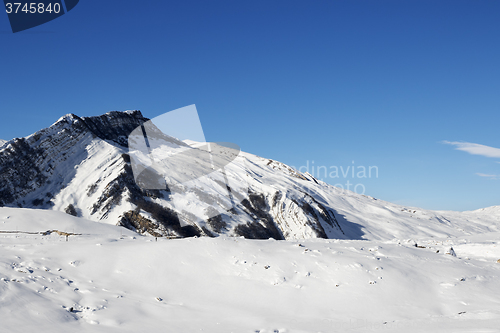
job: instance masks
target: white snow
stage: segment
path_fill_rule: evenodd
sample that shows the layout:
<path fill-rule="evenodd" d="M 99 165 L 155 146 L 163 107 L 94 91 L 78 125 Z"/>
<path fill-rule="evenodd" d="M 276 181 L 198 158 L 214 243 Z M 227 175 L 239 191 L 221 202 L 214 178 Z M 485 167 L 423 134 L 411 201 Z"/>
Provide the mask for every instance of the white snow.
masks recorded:
<path fill-rule="evenodd" d="M 425 230 L 428 237 L 415 237 L 408 233 L 404 237 L 387 240 L 330 240 L 318 239 L 285 241 L 265 240 L 249 240 L 231 237 L 178 239 L 174 240 L 143 237 L 123 228 L 73 217 L 60 212 L 11 208 L 0 208 L 0 326 L 2 332 L 40 331 L 49 332 L 284 332 L 497 332 L 500 325 L 500 286 L 498 282 L 500 270 L 500 232 L 476 232 L 469 235 L 437 237 L 439 225 L 431 224 Z M 391 228 L 386 222 L 378 224 L 381 231 L 377 232 L 372 222 L 370 234 L 387 234 Z M 48 230 L 79 234 L 66 237 L 54 233 L 45 235 L 36 233 Z M 455 249 L 456 257 L 444 253 L 451 248 Z"/>

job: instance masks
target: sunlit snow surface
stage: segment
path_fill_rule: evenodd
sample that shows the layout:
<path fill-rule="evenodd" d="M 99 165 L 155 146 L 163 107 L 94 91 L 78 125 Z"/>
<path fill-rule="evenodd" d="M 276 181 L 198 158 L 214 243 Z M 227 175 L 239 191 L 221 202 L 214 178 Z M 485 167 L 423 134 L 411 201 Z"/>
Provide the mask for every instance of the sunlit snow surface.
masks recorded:
<path fill-rule="evenodd" d="M 72 217 L 61 212 L 6 208 L 0 209 L 0 332 L 9 332 L 309 332 L 497 332 L 500 325 L 500 241 L 500 233 L 494 232 L 451 238 L 372 240 L 327 240 L 319 239 L 299 241 L 247 240 L 240 238 L 195 238 L 174 240 L 143 237 L 123 228 Z M 44 235 L 49 230 L 77 234 L 66 237 L 55 232 Z M 453 247 L 456 256 L 448 254 Z"/>

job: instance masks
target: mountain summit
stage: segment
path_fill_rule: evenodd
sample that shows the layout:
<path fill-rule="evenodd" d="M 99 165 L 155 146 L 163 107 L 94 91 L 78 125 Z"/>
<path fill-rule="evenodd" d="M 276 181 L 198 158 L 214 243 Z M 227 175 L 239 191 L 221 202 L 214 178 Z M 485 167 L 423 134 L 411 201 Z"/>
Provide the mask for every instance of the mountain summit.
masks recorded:
<path fill-rule="evenodd" d="M 213 184 L 208 191 L 195 187 L 187 187 L 175 192 L 168 189 L 146 190 L 137 185 L 133 174 L 128 146 L 128 135 L 149 120 L 138 111 L 113 111 L 97 117 L 79 117 L 69 113 L 50 126 L 24 138 L 13 139 L 0 146 L 0 206 L 33 208 L 63 211 L 76 216 L 122 226 L 142 234 L 175 237 L 227 235 L 258 239 L 338 238 L 343 239 L 390 239 L 404 235 L 425 236 L 461 235 L 480 232 L 498 231 L 498 214 L 493 209 L 471 212 L 437 212 L 407 208 L 337 188 L 316 179 L 307 173 L 303 174 L 280 162 L 241 152 L 235 162 L 225 166 L 224 179 L 215 173 L 205 176 Z M 247 185 L 245 196 L 232 201 L 232 208 L 226 211 L 228 183 Z M 162 148 L 167 156 L 183 145 L 181 141 L 171 138 L 171 144 Z M 182 165 L 183 173 L 195 172 L 195 162 Z M 173 168 L 167 176 L 176 177 Z"/>

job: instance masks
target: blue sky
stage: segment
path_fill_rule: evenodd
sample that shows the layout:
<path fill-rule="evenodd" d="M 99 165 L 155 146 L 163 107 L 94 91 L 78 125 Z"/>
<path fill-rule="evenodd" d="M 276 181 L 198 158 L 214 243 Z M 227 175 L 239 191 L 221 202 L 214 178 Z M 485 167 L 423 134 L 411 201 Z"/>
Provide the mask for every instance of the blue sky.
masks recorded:
<path fill-rule="evenodd" d="M 180 1 L 82 0 L 70 13 L 41 26 L 12 35 L 6 14 L 0 16 L 1 61 L 0 100 L 0 139 L 25 136 L 51 124 L 64 114 L 74 113 L 80 116 L 98 115 L 113 110 L 139 109 L 149 118 L 187 105 L 196 104 L 207 140 L 235 142 L 245 151 L 284 162 L 297 168 L 308 165 L 323 166 L 329 170 L 357 166 L 377 166 L 378 177 L 320 177 L 331 184 L 363 184 L 365 194 L 401 204 L 433 209 L 467 210 L 500 204 L 500 164 L 498 127 L 500 122 L 500 1 L 400 1 L 357 0 L 349 1 Z"/>

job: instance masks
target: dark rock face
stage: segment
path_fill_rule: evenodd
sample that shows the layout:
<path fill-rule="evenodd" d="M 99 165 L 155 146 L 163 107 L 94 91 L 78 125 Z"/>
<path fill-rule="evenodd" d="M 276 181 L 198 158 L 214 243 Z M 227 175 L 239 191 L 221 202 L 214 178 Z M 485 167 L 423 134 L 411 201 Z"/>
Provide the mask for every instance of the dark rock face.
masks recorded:
<path fill-rule="evenodd" d="M 223 219 L 221 215 L 221 214 L 208 218 L 207 223 L 210 227 L 215 233 L 220 233 L 224 231 L 225 229 L 227 232 L 227 224 Z"/>
<path fill-rule="evenodd" d="M 43 151 L 38 148 L 30 146 L 26 139 L 22 138 L 13 140 L 7 149 L 3 150 L 0 154 L 0 206 L 2 206 L 13 203 L 17 198 L 30 191 L 35 186 L 39 186 L 47 180 L 47 177 L 43 175 L 37 163 L 36 157 L 43 155 Z"/>
<path fill-rule="evenodd" d="M 311 217 L 311 219 L 307 221 L 309 225 L 315 232 L 318 238 L 328 238 L 324 229 L 321 224 L 320 219 L 326 222 L 333 228 L 337 229 L 344 234 L 341 227 L 337 221 L 333 212 L 329 210 L 320 203 L 313 197 L 306 193 L 304 193 L 305 199 L 301 201 L 293 200 L 303 211 Z M 312 202 L 316 208 L 314 208 L 308 201 Z M 313 221 L 317 223 L 312 223 L 308 221 Z"/>
<path fill-rule="evenodd" d="M 86 117 L 78 118 L 88 130 L 98 137 L 104 140 L 109 140 L 115 142 L 121 146 L 128 147 L 128 143 L 127 140 L 130 133 L 137 127 L 150 119 L 148 119 L 143 117 L 141 111 L 123 112 L 113 111 L 103 115 L 94 117 Z"/>
<path fill-rule="evenodd" d="M 66 213 L 73 216 L 77 216 L 78 215 L 76 210 L 75 208 L 71 203 L 70 206 L 69 204 L 65 210 Z"/>
<path fill-rule="evenodd" d="M 251 215 L 256 216 L 255 221 L 238 225 L 235 229 L 235 233 L 246 238 L 259 239 L 266 239 L 273 238 L 277 240 L 283 240 L 284 238 L 282 234 L 274 222 L 274 219 L 269 212 L 270 208 L 263 194 L 250 193 L 249 198 L 244 200 L 241 203 Z"/>

